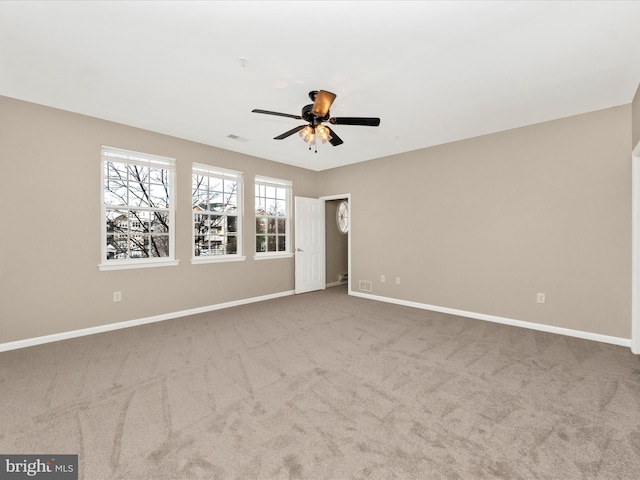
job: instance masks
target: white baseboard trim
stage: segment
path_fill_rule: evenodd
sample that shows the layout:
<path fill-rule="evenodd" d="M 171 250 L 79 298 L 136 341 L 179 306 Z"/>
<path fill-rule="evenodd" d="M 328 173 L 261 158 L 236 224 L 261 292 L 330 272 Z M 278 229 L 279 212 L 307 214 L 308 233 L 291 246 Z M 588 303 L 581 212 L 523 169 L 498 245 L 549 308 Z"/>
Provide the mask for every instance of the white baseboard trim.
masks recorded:
<path fill-rule="evenodd" d="M 409 301 L 353 291 L 349 291 L 349 295 L 389 303 L 454 315 L 513 326 L 568 336 L 622 346 L 631 348 L 631 339 L 617 337 L 588 332 L 553 326 L 496 316 L 467 311 Z"/>
<path fill-rule="evenodd" d="M 138 319 L 65 332 L 5 343 L 0 343 L 0 352 L 8 351 L 53 342 L 84 336 L 143 325 L 182 317 L 197 314 L 258 302 L 274 299 L 295 294 L 293 290 L 261 296 L 249 298 L 175 312 Z"/>
<path fill-rule="evenodd" d="M 327 283 L 326 285 L 326 289 L 327 288 L 333 287 L 341 285 L 348 283 L 345 281 L 337 281 L 335 282 Z"/>

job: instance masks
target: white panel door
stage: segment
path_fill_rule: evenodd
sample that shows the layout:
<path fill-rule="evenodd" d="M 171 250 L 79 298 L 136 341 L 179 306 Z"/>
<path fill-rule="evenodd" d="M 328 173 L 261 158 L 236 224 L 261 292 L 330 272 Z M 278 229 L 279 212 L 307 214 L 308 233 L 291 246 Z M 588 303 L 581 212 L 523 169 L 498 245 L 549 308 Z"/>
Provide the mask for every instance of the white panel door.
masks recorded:
<path fill-rule="evenodd" d="M 324 200 L 302 197 L 295 197 L 295 294 L 325 289 L 326 285 L 325 276 L 325 204 Z"/>

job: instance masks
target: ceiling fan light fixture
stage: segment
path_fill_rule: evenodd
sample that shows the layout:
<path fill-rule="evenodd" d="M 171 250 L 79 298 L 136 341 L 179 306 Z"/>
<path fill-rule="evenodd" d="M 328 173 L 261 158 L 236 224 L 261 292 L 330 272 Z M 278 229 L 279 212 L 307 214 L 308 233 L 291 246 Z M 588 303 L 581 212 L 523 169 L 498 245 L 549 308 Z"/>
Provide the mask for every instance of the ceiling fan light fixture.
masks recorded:
<path fill-rule="evenodd" d="M 307 126 L 298 133 L 305 142 L 310 144 L 315 143 L 315 134 L 314 130 L 311 126 Z"/>
<path fill-rule="evenodd" d="M 333 147 L 338 146 L 344 143 L 342 139 L 329 127 L 321 124 L 326 121 L 335 125 L 352 125 L 376 127 L 380 125 L 380 118 L 374 117 L 331 117 L 329 109 L 337 96 L 333 93 L 322 90 L 308 92 L 313 104 L 305 105 L 302 109 L 301 115 L 297 115 L 253 108 L 252 112 L 257 113 L 292 118 L 299 120 L 305 120 L 309 125 L 300 125 L 285 132 L 275 137 L 274 140 L 282 140 L 292 135 L 297 132 L 300 136 L 309 146 L 310 151 L 312 145 L 316 146 L 315 150 L 317 154 L 317 139 L 318 137 L 323 144 L 329 142 Z"/>
<path fill-rule="evenodd" d="M 317 125 L 316 130 L 317 136 L 321 139 L 322 143 L 326 143 L 328 141 L 332 139 L 332 137 L 328 128 L 323 125 Z"/>

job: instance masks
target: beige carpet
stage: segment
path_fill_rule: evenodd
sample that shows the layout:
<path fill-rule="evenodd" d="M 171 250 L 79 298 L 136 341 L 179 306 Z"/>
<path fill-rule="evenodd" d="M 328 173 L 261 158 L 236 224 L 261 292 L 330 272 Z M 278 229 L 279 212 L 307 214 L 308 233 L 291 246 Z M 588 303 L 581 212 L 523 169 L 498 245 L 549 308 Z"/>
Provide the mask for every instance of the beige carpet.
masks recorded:
<path fill-rule="evenodd" d="M 636 479 L 640 477 L 640 361 L 626 348 L 349 297 L 343 286 L 331 289 L 0 354 L 0 453 L 79 453 L 80 477 L 87 480 L 140 479 L 470 479 Z"/>

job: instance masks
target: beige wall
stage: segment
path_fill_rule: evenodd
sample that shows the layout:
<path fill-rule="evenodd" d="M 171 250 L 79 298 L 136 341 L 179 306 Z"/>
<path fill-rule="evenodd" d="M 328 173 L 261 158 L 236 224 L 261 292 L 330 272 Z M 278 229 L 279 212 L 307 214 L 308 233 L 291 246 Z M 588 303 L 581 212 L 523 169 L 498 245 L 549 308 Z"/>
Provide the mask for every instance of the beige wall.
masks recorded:
<path fill-rule="evenodd" d="M 348 272 L 348 236 L 341 233 L 338 229 L 336 219 L 336 213 L 337 207 L 341 200 L 331 200 L 325 202 L 325 221 L 326 267 L 325 271 L 326 275 L 326 283 L 331 284 L 337 282 L 339 274 Z"/>
<path fill-rule="evenodd" d="M 294 195 L 313 196 L 350 192 L 352 216 L 352 285 L 357 288 L 359 279 L 372 280 L 375 295 L 626 338 L 630 338 L 631 194 L 629 150 L 633 110 L 636 136 L 638 97 L 633 104 L 317 173 L 100 120 L 0 97 L 0 202 L 3 212 L 0 234 L 0 343 L 131 320 L 293 290 L 293 259 L 253 261 L 252 180 L 255 173 L 293 180 Z M 178 162 L 177 267 L 169 267 L 100 272 L 100 144 L 174 157 Z M 200 162 L 243 171 L 246 176 L 245 262 L 191 266 L 190 162 Z M 112 291 L 123 291 L 123 302 L 112 303 Z M 536 292 L 546 292 L 547 304 L 536 304 Z M 388 278 L 385 284 L 378 282 L 382 273 Z M 400 276 L 400 286 L 390 280 Z"/>
<path fill-rule="evenodd" d="M 633 99 L 632 106 L 632 149 L 640 142 L 640 84 Z"/>
<path fill-rule="evenodd" d="M 627 105 L 344 167 L 319 173 L 323 196 L 346 190 L 351 193 L 352 231 L 352 287 L 357 290 L 359 280 L 372 280 L 375 295 L 630 339 L 631 220 L 630 145 L 631 105 Z M 537 292 L 546 293 L 547 304 L 536 304 Z M 379 283 L 380 275 L 385 274 L 387 283 Z M 400 286 L 392 280 L 400 276 Z"/>
<path fill-rule="evenodd" d="M 255 174 L 293 180 L 294 195 L 317 196 L 316 176 L 314 172 L 222 150 L 97 119 L 6 98 L 0 96 L 0 203 L 3 207 L 0 241 L 0 320 L 0 344 L 23 339 L 175 312 L 237 300 L 293 290 L 293 259 L 255 261 L 252 256 L 255 248 L 252 179 Z M 176 258 L 180 260 L 179 266 L 99 272 L 101 219 L 100 150 L 101 144 L 177 158 Z M 245 210 L 246 214 L 244 247 L 247 258 L 244 262 L 198 265 L 191 265 L 191 162 L 198 162 L 243 171 L 245 175 Z M 122 291 L 122 303 L 112 303 L 113 291 Z"/>

